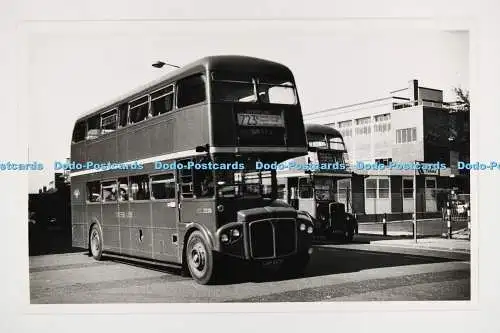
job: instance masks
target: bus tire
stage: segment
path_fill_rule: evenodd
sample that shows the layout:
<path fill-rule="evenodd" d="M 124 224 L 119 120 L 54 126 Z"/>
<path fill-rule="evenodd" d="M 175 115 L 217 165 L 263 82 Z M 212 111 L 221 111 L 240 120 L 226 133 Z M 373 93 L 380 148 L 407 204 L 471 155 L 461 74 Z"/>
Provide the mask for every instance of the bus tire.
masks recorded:
<path fill-rule="evenodd" d="M 215 278 L 214 255 L 202 233 L 197 230 L 190 234 L 187 242 L 185 255 L 186 263 L 192 278 L 198 283 L 204 285 L 214 282 Z"/>
<path fill-rule="evenodd" d="M 94 224 L 91 229 L 89 239 L 89 245 L 90 253 L 93 258 L 98 261 L 102 260 L 103 245 L 102 236 L 100 229 L 97 224 Z"/>

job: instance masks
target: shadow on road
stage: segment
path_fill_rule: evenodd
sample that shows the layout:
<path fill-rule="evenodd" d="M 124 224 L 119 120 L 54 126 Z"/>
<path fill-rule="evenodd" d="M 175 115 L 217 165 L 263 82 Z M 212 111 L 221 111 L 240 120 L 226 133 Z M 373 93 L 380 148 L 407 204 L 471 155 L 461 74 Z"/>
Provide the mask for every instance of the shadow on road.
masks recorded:
<path fill-rule="evenodd" d="M 394 253 L 374 252 L 353 249 L 316 247 L 305 273 L 297 276 L 285 276 L 278 274 L 271 269 L 265 269 L 237 260 L 230 260 L 219 266 L 224 268 L 217 280 L 216 285 L 230 285 L 251 282 L 260 283 L 295 279 L 307 277 L 313 277 L 356 272 L 371 269 L 424 264 L 454 261 L 451 259 Z M 181 269 L 153 263 L 138 262 L 131 258 L 111 256 L 106 256 L 102 258 L 106 261 L 116 262 L 174 275 L 183 280 Z M 374 239 L 371 235 L 366 239 L 359 234 L 352 243 L 365 244 Z M 325 241 L 321 244 L 346 244 L 340 241 Z M 375 236 L 376 240 L 385 239 L 396 239 L 393 237 Z M 82 249 L 72 249 L 62 253 L 82 252 Z M 81 254 L 88 257 L 89 253 L 85 252 Z"/>

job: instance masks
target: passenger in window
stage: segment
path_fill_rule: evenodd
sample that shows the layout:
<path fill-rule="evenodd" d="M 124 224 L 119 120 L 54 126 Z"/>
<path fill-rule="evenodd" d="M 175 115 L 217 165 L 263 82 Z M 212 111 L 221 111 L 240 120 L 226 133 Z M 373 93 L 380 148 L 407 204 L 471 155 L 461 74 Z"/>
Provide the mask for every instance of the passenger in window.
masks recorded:
<path fill-rule="evenodd" d="M 211 173 L 209 172 L 208 172 L 203 175 L 206 176 L 202 179 L 201 184 L 201 191 L 200 196 L 203 197 L 210 197 L 214 195 L 214 181 Z"/>
<path fill-rule="evenodd" d="M 128 201 L 128 194 L 126 190 L 122 188 L 121 187 L 120 192 L 119 201 Z"/>
<path fill-rule="evenodd" d="M 105 191 L 104 200 L 107 201 L 116 201 L 117 197 L 116 188 L 112 188 L 111 190 L 107 191 Z"/>

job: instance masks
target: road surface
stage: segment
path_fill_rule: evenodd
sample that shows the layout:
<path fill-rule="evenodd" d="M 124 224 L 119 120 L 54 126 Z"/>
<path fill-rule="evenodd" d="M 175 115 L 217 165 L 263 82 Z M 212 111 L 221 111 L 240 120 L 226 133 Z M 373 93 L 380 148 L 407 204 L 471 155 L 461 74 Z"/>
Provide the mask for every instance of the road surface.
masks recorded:
<path fill-rule="evenodd" d="M 127 262 L 112 260 L 97 262 L 82 252 L 36 256 L 30 257 L 30 285 L 31 303 L 111 303 L 228 302 L 307 302 L 322 301 L 465 300 L 470 300 L 470 264 L 467 258 L 442 258 L 399 253 L 393 249 L 389 252 L 372 251 L 371 245 L 360 243 L 350 245 L 329 244 L 316 246 L 309 266 L 305 275 L 299 278 L 284 280 L 278 280 L 271 278 L 257 279 L 249 277 L 249 272 L 235 268 L 231 278 L 218 285 L 202 286 L 195 283 L 191 278 L 183 277 L 175 270 L 142 265 L 133 265 Z"/>

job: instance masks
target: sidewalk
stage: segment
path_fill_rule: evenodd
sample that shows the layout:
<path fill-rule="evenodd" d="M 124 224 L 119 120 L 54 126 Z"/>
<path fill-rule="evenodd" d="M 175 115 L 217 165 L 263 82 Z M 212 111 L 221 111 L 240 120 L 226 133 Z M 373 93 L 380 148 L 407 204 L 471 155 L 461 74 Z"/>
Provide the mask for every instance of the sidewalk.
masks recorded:
<path fill-rule="evenodd" d="M 402 247 L 406 248 L 421 249 L 437 250 L 457 252 L 470 253 L 470 241 L 463 239 L 456 239 L 434 238 L 425 238 L 421 239 L 418 239 L 416 244 L 413 239 L 404 239 L 384 240 L 380 240 L 370 241 L 370 245 L 383 246 Z"/>

